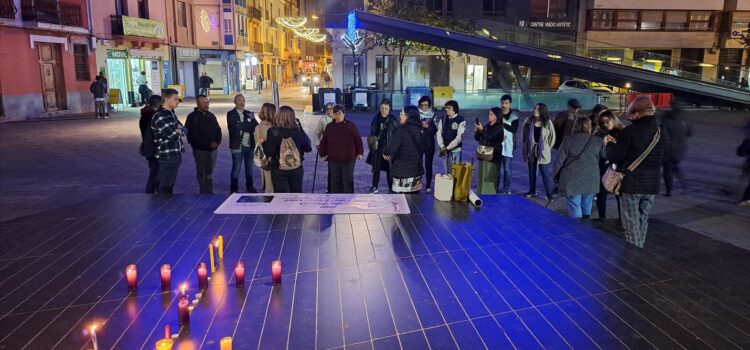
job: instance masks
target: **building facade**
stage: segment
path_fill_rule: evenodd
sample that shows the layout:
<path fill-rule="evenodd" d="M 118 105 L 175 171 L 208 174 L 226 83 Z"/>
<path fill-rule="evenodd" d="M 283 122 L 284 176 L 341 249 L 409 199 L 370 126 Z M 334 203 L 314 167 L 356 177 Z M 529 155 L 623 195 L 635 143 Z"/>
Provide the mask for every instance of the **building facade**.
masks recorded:
<path fill-rule="evenodd" d="M 90 84 L 96 75 L 94 58 L 92 47 L 88 6 L 86 0 L 0 0 L 0 61 L 4 62 L 0 66 L 0 121 L 10 121 L 25 120 L 93 112 L 94 108 L 93 96 L 89 91 Z"/>

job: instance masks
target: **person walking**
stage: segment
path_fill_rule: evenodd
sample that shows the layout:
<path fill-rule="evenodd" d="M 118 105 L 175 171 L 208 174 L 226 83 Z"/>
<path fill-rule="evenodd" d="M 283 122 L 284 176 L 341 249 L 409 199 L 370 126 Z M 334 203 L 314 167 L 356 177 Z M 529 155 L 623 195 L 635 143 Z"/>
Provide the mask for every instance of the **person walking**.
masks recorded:
<path fill-rule="evenodd" d="M 589 117 L 579 117 L 573 122 L 572 134 L 564 140 L 561 146 L 555 162 L 555 179 L 559 186 L 560 194 L 567 197 L 568 216 L 572 218 L 580 218 L 587 219 L 591 217 L 594 195 L 598 192 L 600 184 L 599 167 L 600 161 L 605 158 L 604 149 L 602 141 L 591 133 L 592 125 Z"/>
<path fill-rule="evenodd" d="M 161 105 L 162 101 L 161 96 L 157 95 L 152 95 L 149 99 L 149 104 L 140 110 L 140 115 L 139 126 L 142 139 L 142 143 L 140 149 L 140 154 L 148 160 L 149 174 L 145 189 L 145 193 L 153 194 L 157 191 L 158 162 L 156 156 L 156 149 L 154 143 L 154 135 L 150 126 L 154 115 Z"/>
<path fill-rule="evenodd" d="M 625 126 L 614 114 L 611 110 L 606 110 L 601 113 L 598 118 L 599 124 L 593 134 L 601 140 L 602 140 L 609 135 L 613 136 L 615 139 L 618 138 Z M 599 184 L 599 191 L 596 196 L 596 205 L 599 219 L 606 219 L 607 205 L 607 200 L 609 193 L 600 181 Z M 600 170 L 599 175 L 601 179 L 606 171 L 612 164 L 606 157 L 600 160 L 599 168 Z M 620 210 L 620 195 L 615 195 L 618 211 L 618 218 L 621 219 Z"/>
<path fill-rule="evenodd" d="M 260 122 L 258 126 L 256 127 L 254 137 L 256 145 L 256 152 L 264 150 L 263 148 L 257 149 L 261 139 L 265 140 L 268 136 L 268 131 L 274 126 L 276 111 L 276 105 L 269 103 L 264 103 L 261 108 L 260 112 L 258 115 Z M 261 169 L 263 181 L 263 191 L 266 193 L 273 193 L 274 191 L 271 173 L 271 170 Z"/>
<path fill-rule="evenodd" d="M 99 71 L 99 76 L 101 79 L 101 83 L 103 83 L 105 87 L 106 108 L 105 113 L 105 118 L 108 118 L 109 114 L 109 112 L 112 108 L 111 103 L 110 105 L 108 97 L 109 87 L 108 80 L 105 73 L 104 69 L 103 69 Z"/>
<path fill-rule="evenodd" d="M 444 108 L 446 113 L 445 117 L 439 120 L 437 126 L 437 141 L 440 151 L 440 156 L 445 158 L 443 162 L 444 164 L 445 174 L 451 174 L 452 170 L 452 164 L 460 163 L 462 159 L 462 139 L 466 126 L 465 119 L 459 115 L 459 105 L 455 100 L 450 100 L 445 103 Z"/>
<path fill-rule="evenodd" d="M 488 117 L 488 123 L 482 126 L 477 118 L 474 128 L 474 138 L 478 142 L 477 157 L 479 161 L 479 167 L 477 183 L 477 190 L 478 194 L 496 194 L 496 187 L 498 176 L 498 170 L 503 158 L 503 143 L 505 136 L 503 124 L 500 120 L 502 116 L 502 109 L 498 107 L 494 107 L 490 109 Z"/>
<path fill-rule="evenodd" d="M 638 96 L 628 107 L 627 112 L 632 124 L 625 128 L 617 139 L 610 134 L 604 138 L 607 159 L 616 164 L 617 168 L 626 171 L 620 187 L 623 221 L 626 241 L 642 249 L 646 239 L 648 223 L 648 217 L 654 203 L 654 197 L 658 193 L 660 184 L 659 177 L 664 153 L 668 143 L 660 129 L 655 116 L 655 106 L 648 96 Z M 631 165 L 635 165 L 635 169 L 630 169 Z M 639 164 L 636 160 L 642 160 Z"/>
<path fill-rule="evenodd" d="M 157 193 L 164 194 L 172 194 L 181 163 L 181 156 L 184 151 L 183 138 L 185 134 L 185 129 L 177 117 L 174 111 L 179 105 L 178 91 L 174 89 L 164 89 L 162 105 L 156 112 L 153 117 L 150 125 L 154 136 L 154 142 L 156 146 L 156 157 L 158 162 L 157 189 Z"/>
<path fill-rule="evenodd" d="M 212 78 L 204 71 L 199 79 L 199 94 L 203 95 L 207 97 L 210 96 L 210 90 L 211 86 L 214 82 Z"/>
<path fill-rule="evenodd" d="M 246 192 L 256 193 L 257 191 L 254 186 L 253 175 L 252 173 L 255 144 L 254 132 L 258 124 L 252 112 L 245 110 L 245 97 L 239 93 L 234 99 L 235 107 L 227 113 L 227 123 L 230 142 L 229 143 L 230 152 L 232 156 L 232 166 L 230 178 L 230 193 L 235 193 L 239 191 L 239 176 L 244 162 Z"/>
<path fill-rule="evenodd" d="M 437 132 L 437 127 L 435 121 L 435 114 L 432 107 L 432 100 L 427 96 L 422 96 L 418 102 L 420 117 L 424 135 L 424 142 L 423 149 L 425 152 L 424 157 L 425 179 L 426 177 L 425 189 L 426 193 L 432 193 L 433 166 L 435 151 L 435 136 Z"/>
<path fill-rule="evenodd" d="M 394 131 L 392 139 L 388 144 L 383 151 L 383 156 L 386 160 L 390 161 L 392 166 L 391 171 L 393 178 L 391 191 L 395 193 L 418 193 L 422 188 L 422 178 L 424 171 L 422 158 L 424 153 L 423 130 L 419 110 L 416 106 L 407 106 L 400 114 L 400 122 L 401 126 Z"/>
<path fill-rule="evenodd" d="M 217 150 L 222 138 L 221 129 L 215 115 L 209 111 L 209 101 L 207 96 L 199 95 L 196 101 L 198 106 L 187 117 L 186 123 L 188 143 L 192 146 L 194 159 L 196 164 L 196 175 L 200 190 L 199 194 L 213 194 L 213 172 L 215 168 L 217 156 Z"/>
<path fill-rule="evenodd" d="M 320 118 L 316 126 L 313 137 L 313 141 L 316 148 L 319 148 L 320 143 L 327 125 L 331 123 L 334 119 L 334 104 L 329 102 L 325 107 L 326 112 L 324 116 Z M 331 193 L 331 174 L 329 171 L 327 182 L 327 193 Z M 315 165 L 317 168 L 317 160 Z M 320 154 L 319 151 L 318 149 L 318 154 Z"/>
<path fill-rule="evenodd" d="M 512 168 L 513 152 L 515 148 L 515 136 L 519 126 L 519 117 L 516 111 L 512 111 L 512 97 L 506 94 L 501 97 L 501 106 L 502 120 L 504 131 L 504 140 L 502 143 L 502 158 L 499 165 L 498 176 L 495 187 L 497 193 L 511 195 Z M 502 187 L 500 187 L 500 178 L 502 175 Z"/>
<path fill-rule="evenodd" d="M 686 186 L 685 180 L 679 165 L 684 158 L 688 148 L 688 138 L 692 136 L 692 127 L 683 118 L 683 102 L 677 99 L 672 99 L 670 104 L 672 109 L 663 116 L 661 124 L 661 130 L 666 135 L 668 142 L 665 153 L 662 172 L 666 190 L 663 196 L 670 197 L 673 191 L 674 176 L 676 176 L 684 189 Z"/>
<path fill-rule="evenodd" d="M 525 195 L 526 198 L 536 198 L 537 171 L 541 173 L 546 195 L 547 201 L 552 201 L 553 181 L 549 167 L 551 160 L 551 152 L 556 139 L 556 133 L 548 114 L 547 106 L 542 103 L 537 103 L 532 112 L 532 116 L 527 118 L 524 123 L 522 129 L 523 156 L 528 165 L 530 189 Z"/>
<path fill-rule="evenodd" d="M 265 155 L 271 159 L 274 165 L 271 174 L 274 191 L 278 193 L 301 193 L 304 173 L 303 165 L 304 153 L 312 151 L 310 139 L 304 131 L 296 118 L 294 110 L 288 106 L 281 106 L 276 116 L 274 127 L 268 130 L 267 139 L 259 138 Z"/>
<path fill-rule="evenodd" d="M 556 138 L 554 146 L 554 149 L 558 150 L 565 137 L 571 135 L 573 124 L 580 115 L 581 103 L 576 99 L 575 98 L 567 100 L 567 110 L 560 112 L 555 116 L 553 121 Z"/>
<path fill-rule="evenodd" d="M 257 79 L 257 86 L 258 94 L 262 94 L 261 93 L 263 89 L 263 85 L 264 79 L 262 74 L 260 74 Z"/>
<path fill-rule="evenodd" d="M 385 170 L 389 191 L 392 187 L 392 180 L 390 167 L 390 163 L 383 158 L 383 151 L 390 141 L 393 133 L 399 126 L 399 122 L 397 118 L 391 114 L 391 101 L 388 99 L 383 99 L 380 104 L 379 113 L 372 118 L 370 128 L 370 132 L 367 140 L 369 149 L 366 163 L 372 166 L 372 184 L 368 191 L 370 193 L 379 193 L 380 172 Z"/>
<path fill-rule="evenodd" d="M 95 103 L 95 111 L 97 119 L 103 118 L 107 118 L 106 103 L 106 85 L 102 81 L 100 76 L 96 76 L 95 81 L 92 82 L 90 86 L 90 91 L 93 95 Z"/>
<path fill-rule="evenodd" d="M 136 79 L 136 84 L 139 86 L 138 89 L 141 100 L 139 105 L 147 105 L 151 89 L 148 86 L 148 82 L 146 76 L 146 72 L 142 71 Z"/>
<path fill-rule="evenodd" d="M 738 147 L 736 151 L 737 156 L 746 158 L 743 164 L 742 173 L 744 177 L 750 175 L 750 122 L 744 128 L 745 136 L 744 140 Z M 746 207 L 750 207 L 750 183 L 749 182 L 743 194 L 742 200 L 738 204 L 739 206 Z"/>
<path fill-rule="evenodd" d="M 333 111 L 334 121 L 326 126 L 318 148 L 321 159 L 328 162 L 329 184 L 329 193 L 354 193 L 354 169 L 356 160 L 362 160 L 364 151 L 362 140 L 358 130 L 355 124 L 345 119 L 344 107 L 340 105 L 335 105 Z"/>

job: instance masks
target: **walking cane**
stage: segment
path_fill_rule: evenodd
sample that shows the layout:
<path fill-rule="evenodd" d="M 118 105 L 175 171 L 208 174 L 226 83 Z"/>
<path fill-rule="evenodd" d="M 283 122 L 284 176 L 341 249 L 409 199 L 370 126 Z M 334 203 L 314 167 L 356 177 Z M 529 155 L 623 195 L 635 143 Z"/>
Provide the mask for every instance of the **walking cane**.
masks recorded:
<path fill-rule="evenodd" d="M 311 193 L 314 193 L 316 178 L 318 161 L 319 155 L 317 149 L 316 151 L 314 167 L 314 172 L 312 184 L 312 189 Z"/>

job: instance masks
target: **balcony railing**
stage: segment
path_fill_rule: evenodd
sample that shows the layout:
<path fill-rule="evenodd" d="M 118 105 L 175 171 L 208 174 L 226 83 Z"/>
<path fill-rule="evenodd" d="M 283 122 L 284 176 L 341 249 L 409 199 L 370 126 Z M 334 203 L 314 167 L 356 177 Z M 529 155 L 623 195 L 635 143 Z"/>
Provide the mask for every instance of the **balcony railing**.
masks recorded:
<path fill-rule="evenodd" d="M 252 7 L 248 9 L 250 10 L 249 11 L 248 15 L 252 21 L 253 20 L 260 21 L 262 18 L 262 11 L 256 7 Z"/>
<path fill-rule="evenodd" d="M 17 13 L 17 9 L 15 5 L 13 0 L 0 0 L 0 18 L 15 19 L 16 13 Z"/>
<path fill-rule="evenodd" d="M 264 52 L 273 53 L 274 48 L 272 44 L 266 43 L 264 45 Z"/>
<path fill-rule="evenodd" d="M 264 50 L 264 47 L 262 43 L 254 43 L 253 47 L 253 51 L 257 54 L 261 54 Z"/>
<path fill-rule="evenodd" d="M 120 15 L 112 15 L 110 16 L 111 24 L 111 30 L 113 35 L 124 35 L 124 32 L 122 20 L 122 16 Z"/>
<path fill-rule="evenodd" d="M 31 21 L 55 24 L 60 24 L 60 14 L 57 0 L 21 0 L 22 14 L 22 19 L 25 21 Z"/>
<path fill-rule="evenodd" d="M 74 4 L 61 2 L 60 5 L 61 20 L 61 24 L 69 26 L 83 27 L 83 15 L 82 8 L 79 4 Z"/>

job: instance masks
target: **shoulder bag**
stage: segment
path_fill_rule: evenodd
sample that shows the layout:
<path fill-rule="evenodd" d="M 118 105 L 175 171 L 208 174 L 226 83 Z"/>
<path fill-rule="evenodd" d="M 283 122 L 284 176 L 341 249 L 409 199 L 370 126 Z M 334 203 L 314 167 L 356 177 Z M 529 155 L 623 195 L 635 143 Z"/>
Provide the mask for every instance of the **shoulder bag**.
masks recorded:
<path fill-rule="evenodd" d="M 652 141 L 646 150 L 623 172 L 617 171 L 614 165 L 606 170 L 606 171 L 602 178 L 602 185 L 607 191 L 616 195 L 620 194 L 621 185 L 626 173 L 632 173 L 650 153 L 659 141 L 661 133 L 661 129 L 658 129 Z"/>
<path fill-rule="evenodd" d="M 589 136 L 589 137 L 580 152 L 574 157 L 568 159 L 567 158 L 565 162 L 555 174 L 554 179 L 554 183 L 559 183 L 560 177 L 563 170 L 568 166 L 578 160 L 586 149 L 593 135 L 593 134 Z"/>

